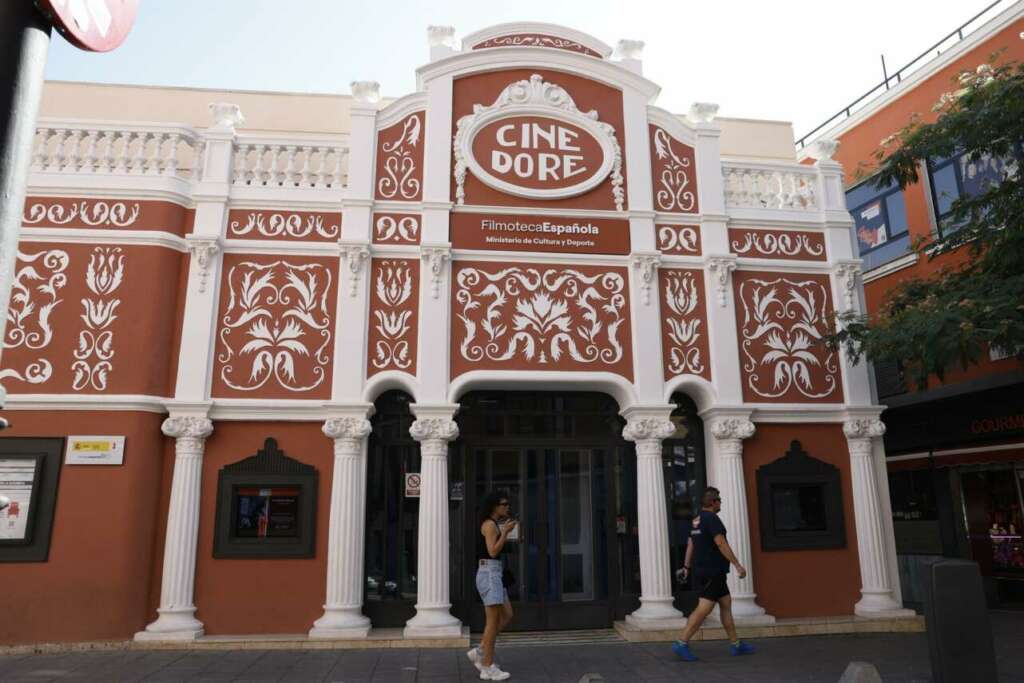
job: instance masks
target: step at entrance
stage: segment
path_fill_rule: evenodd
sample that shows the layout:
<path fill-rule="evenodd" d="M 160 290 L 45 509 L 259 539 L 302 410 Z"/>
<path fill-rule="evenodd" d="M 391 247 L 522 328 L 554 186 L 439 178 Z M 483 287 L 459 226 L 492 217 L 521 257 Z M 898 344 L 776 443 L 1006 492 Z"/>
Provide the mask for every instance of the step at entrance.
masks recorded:
<path fill-rule="evenodd" d="M 617 643 L 623 643 L 628 642 L 613 629 L 595 629 L 593 630 L 533 631 L 514 632 L 502 634 L 498 637 L 497 648 L 572 645 L 583 645 Z M 481 634 L 476 632 L 472 636 L 472 646 L 479 646 Z"/>

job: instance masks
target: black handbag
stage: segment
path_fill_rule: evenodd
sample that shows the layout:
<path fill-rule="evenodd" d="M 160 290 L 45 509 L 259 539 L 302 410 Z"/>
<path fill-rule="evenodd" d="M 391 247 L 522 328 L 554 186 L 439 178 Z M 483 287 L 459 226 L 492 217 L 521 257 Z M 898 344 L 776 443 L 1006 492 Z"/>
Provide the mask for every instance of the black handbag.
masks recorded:
<path fill-rule="evenodd" d="M 502 583 L 503 587 L 508 588 L 515 584 L 515 575 L 509 568 L 505 567 L 502 573 Z"/>

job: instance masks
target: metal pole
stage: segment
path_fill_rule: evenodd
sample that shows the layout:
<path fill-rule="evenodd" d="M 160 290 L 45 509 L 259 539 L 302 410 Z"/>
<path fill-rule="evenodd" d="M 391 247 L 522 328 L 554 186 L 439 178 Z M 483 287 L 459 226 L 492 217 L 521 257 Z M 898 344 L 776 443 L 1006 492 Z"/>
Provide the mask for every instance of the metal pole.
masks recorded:
<path fill-rule="evenodd" d="M 887 74 L 886 64 L 885 63 L 884 54 L 881 55 L 881 62 L 882 66 L 885 85 L 887 90 L 889 89 L 889 78 Z"/>
<path fill-rule="evenodd" d="M 51 27 L 30 0 L 1 0 L 0 5 L 0 112 L 0 314 L 0 340 L 4 339 L 10 293 L 15 270 L 17 249 L 25 201 L 27 178 L 30 166 L 38 112 L 42 91 Z M 0 409 L 5 403 L 6 391 L 0 386 Z"/>

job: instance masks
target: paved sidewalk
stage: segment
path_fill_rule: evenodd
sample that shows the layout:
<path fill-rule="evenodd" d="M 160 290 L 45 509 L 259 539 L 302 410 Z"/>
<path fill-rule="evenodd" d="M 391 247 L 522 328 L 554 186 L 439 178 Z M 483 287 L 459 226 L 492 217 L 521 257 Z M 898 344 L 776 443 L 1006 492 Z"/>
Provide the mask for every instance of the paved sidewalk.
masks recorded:
<path fill-rule="evenodd" d="M 666 644 L 609 644 L 499 648 L 499 662 L 513 674 L 511 681 L 546 683 L 576 683 L 586 673 L 599 673 L 609 683 L 688 681 L 702 682 L 837 681 L 850 660 L 862 660 L 876 664 L 885 682 L 930 681 L 926 636 L 922 634 L 866 634 L 858 635 L 765 639 L 757 642 L 758 655 L 730 658 L 723 642 L 696 643 L 694 649 L 703 659 L 696 664 L 677 661 Z M 0 681 L 70 681 L 125 682 L 131 681 L 178 682 L 268 681 L 358 683 L 435 683 L 478 680 L 478 676 L 462 650 L 392 650 L 300 651 L 128 651 L 72 653 L 53 655 L 0 656 Z M 992 617 L 1001 681 L 1024 683 L 1024 612 L 993 612 Z"/>

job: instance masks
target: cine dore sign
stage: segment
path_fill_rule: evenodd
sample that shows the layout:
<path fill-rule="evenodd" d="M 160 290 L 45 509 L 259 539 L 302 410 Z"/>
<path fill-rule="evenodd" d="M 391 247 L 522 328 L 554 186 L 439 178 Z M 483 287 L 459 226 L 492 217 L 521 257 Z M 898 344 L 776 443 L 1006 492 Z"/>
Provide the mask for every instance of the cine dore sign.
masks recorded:
<path fill-rule="evenodd" d="M 535 74 L 530 79 L 515 82 L 505 88 L 494 103 L 488 106 L 476 105 L 473 114 L 459 118 L 454 144 L 456 197 L 457 204 L 465 204 L 465 180 L 467 172 L 489 187 L 510 195 L 532 199 L 551 200 L 577 196 L 597 188 L 608 178 L 617 210 L 622 211 L 624 202 L 621 149 L 611 125 L 598 120 L 597 111 L 581 112 L 567 91 Z"/>

